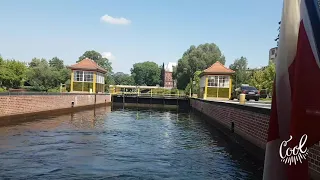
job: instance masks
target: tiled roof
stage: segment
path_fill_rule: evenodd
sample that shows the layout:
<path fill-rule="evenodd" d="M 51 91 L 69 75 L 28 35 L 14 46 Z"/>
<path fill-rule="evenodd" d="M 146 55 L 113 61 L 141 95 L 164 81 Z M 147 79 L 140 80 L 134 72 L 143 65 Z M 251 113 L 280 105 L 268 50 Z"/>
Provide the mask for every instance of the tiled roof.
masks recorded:
<path fill-rule="evenodd" d="M 218 61 L 216 62 L 208 68 L 203 71 L 204 74 L 233 74 L 234 72 L 234 71 L 228 68 L 227 68 L 222 64 Z"/>
<path fill-rule="evenodd" d="M 69 68 L 74 70 L 78 69 L 85 70 L 90 70 L 99 71 L 104 73 L 108 72 L 106 70 L 101 67 L 94 61 L 88 58 L 86 58 L 76 64 L 69 66 Z"/>

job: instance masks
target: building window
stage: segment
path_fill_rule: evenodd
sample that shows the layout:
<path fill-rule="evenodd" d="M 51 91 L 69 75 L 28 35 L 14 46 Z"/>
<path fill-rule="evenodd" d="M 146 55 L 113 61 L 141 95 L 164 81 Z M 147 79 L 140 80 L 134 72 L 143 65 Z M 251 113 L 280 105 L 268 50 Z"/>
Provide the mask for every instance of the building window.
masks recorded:
<path fill-rule="evenodd" d="M 84 82 L 93 82 L 93 72 L 84 71 Z"/>
<path fill-rule="evenodd" d="M 100 84 L 104 84 L 104 74 L 101 73 L 97 73 L 97 77 L 96 82 Z"/>
<path fill-rule="evenodd" d="M 83 81 L 83 71 L 74 71 L 74 81 Z"/>
<path fill-rule="evenodd" d="M 225 88 L 229 87 L 229 77 L 227 76 L 219 76 L 219 87 L 227 87 Z"/>
<path fill-rule="evenodd" d="M 208 79 L 208 85 L 209 87 L 213 87 L 228 88 L 229 86 L 229 76 L 209 76 Z"/>
<path fill-rule="evenodd" d="M 95 72 L 87 71 L 74 71 L 74 81 L 77 82 L 93 82 L 93 73 Z"/>
<path fill-rule="evenodd" d="M 218 76 L 209 76 L 208 81 L 208 86 L 215 87 L 219 86 L 218 85 Z"/>

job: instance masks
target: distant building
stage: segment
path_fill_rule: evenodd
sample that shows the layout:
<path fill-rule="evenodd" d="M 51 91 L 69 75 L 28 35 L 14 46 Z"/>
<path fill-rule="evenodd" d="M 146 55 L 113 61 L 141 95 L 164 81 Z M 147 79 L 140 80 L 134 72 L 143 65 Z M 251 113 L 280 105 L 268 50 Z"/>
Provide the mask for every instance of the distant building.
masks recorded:
<path fill-rule="evenodd" d="M 178 63 L 170 62 L 165 66 L 164 71 L 165 69 L 164 82 L 164 87 L 171 88 L 177 87 L 176 86 L 176 82 L 174 81 L 172 76 L 173 70 L 174 67 L 178 65 L 176 64 Z"/>
<path fill-rule="evenodd" d="M 277 56 L 277 53 L 278 47 L 273 47 L 275 48 L 271 48 L 269 51 L 269 62 L 272 61 L 270 62 L 276 63 L 275 60 Z"/>

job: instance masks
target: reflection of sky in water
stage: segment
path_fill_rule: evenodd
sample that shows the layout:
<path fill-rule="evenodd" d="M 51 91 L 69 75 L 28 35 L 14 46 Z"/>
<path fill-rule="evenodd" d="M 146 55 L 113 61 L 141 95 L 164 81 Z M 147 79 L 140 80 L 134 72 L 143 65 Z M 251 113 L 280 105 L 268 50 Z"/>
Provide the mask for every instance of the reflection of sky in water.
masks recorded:
<path fill-rule="evenodd" d="M 65 179 L 71 177 L 85 179 L 91 179 L 112 177 L 137 179 L 141 178 L 160 179 L 168 178 L 175 179 L 261 179 L 262 171 L 262 165 L 254 160 L 250 160 L 250 156 L 237 145 L 223 138 L 220 133 L 193 114 L 170 111 L 120 109 L 111 111 L 110 107 L 91 110 L 19 124 L 15 126 L 1 127 L 0 132 L 0 172 L 6 172 L 5 177 L 16 179 L 21 178 Z"/>

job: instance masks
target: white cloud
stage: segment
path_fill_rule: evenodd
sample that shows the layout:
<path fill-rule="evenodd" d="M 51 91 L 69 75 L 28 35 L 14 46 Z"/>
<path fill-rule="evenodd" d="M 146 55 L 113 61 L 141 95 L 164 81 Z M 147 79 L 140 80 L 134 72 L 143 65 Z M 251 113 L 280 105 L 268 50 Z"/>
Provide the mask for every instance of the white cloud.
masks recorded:
<path fill-rule="evenodd" d="M 115 60 L 116 59 L 114 55 L 110 52 L 104 52 L 101 54 L 103 58 L 106 58 L 110 60 Z"/>
<path fill-rule="evenodd" d="M 108 15 L 105 15 L 101 17 L 100 20 L 107 23 L 121 25 L 127 25 L 131 23 L 131 21 L 127 19 L 122 17 L 118 18 L 113 17 Z"/>

